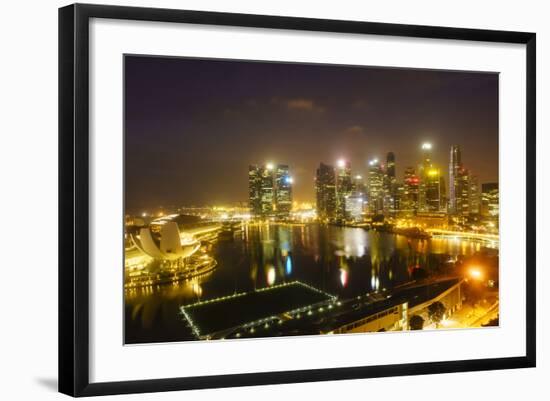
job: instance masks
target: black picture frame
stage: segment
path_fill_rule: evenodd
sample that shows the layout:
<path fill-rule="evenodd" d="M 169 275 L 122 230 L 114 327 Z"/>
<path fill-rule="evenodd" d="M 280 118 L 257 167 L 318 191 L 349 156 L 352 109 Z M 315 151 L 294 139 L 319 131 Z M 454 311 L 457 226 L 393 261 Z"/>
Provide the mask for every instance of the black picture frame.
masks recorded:
<path fill-rule="evenodd" d="M 59 9 L 59 294 L 59 391 L 72 396 L 86 396 L 273 384 L 351 379 L 534 367 L 536 363 L 535 310 L 536 250 L 536 166 L 535 154 L 536 136 L 536 34 L 532 33 L 364 22 L 179 10 L 98 5 L 74 4 Z M 526 355 L 518 357 L 388 365 L 221 375 L 94 383 L 89 381 L 89 221 L 89 131 L 89 74 L 89 22 L 91 18 L 152 21 L 213 25 L 394 36 L 525 44 L 526 48 L 526 190 L 526 328 Z"/>

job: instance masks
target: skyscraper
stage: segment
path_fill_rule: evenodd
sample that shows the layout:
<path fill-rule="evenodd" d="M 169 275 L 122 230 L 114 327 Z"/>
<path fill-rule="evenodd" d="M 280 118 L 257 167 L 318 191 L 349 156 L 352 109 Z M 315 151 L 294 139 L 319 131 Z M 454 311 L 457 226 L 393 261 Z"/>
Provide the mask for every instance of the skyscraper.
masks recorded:
<path fill-rule="evenodd" d="M 378 214 L 383 212 L 384 206 L 384 174 L 378 159 L 375 158 L 369 162 L 368 200 L 369 207 L 369 211 L 374 214 Z"/>
<path fill-rule="evenodd" d="M 478 180 L 477 176 L 473 175 L 470 175 L 469 188 L 469 210 L 470 214 L 480 214 L 480 196 Z"/>
<path fill-rule="evenodd" d="M 292 204 L 292 178 L 289 173 L 289 167 L 286 165 L 277 165 L 276 168 L 273 164 L 269 163 L 263 166 L 253 165 L 249 165 L 249 208 L 253 216 L 258 217 L 271 217 L 276 215 L 283 218 L 288 216 L 291 210 Z"/>
<path fill-rule="evenodd" d="M 361 221 L 363 217 L 364 194 L 356 192 L 352 192 L 350 195 L 346 195 L 345 200 L 345 208 L 346 220 Z"/>
<path fill-rule="evenodd" d="M 274 185 L 274 177 L 273 173 L 274 167 L 273 165 L 268 163 L 266 166 L 260 168 L 261 186 L 260 193 L 261 215 L 265 217 L 272 215 L 274 208 L 274 194 L 275 190 Z"/>
<path fill-rule="evenodd" d="M 397 185 L 395 169 L 395 156 L 393 152 L 388 152 L 386 158 L 385 172 L 384 179 L 384 204 L 383 208 L 385 212 L 395 213 L 397 209 Z"/>
<path fill-rule="evenodd" d="M 352 191 L 355 192 L 359 193 L 366 194 L 366 186 L 362 175 L 354 175 L 352 179 Z"/>
<path fill-rule="evenodd" d="M 345 219 L 345 198 L 351 194 L 352 190 L 351 168 L 351 164 L 349 161 L 339 160 L 336 172 L 336 218 L 339 222 Z"/>
<path fill-rule="evenodd" d="M 333 221 L 336 217 L 336 176 L 334 167 L 321 163 L 316 172 L 315 184 L 316 194 L 316 206 L 318 217 L 325 221 Z"/>
<path fill-rule="evenodd" d="M 461 166 L 457 173 L 456 179 L 455 194 L 455 214 L 459 216 L 465 217 L 470 214 L 470 174 L 469 170 Z"/>
<path fill-rule="evenodd" d="M 416 174 L 414 167 L 406 167 L 404 175 L 403 194 L 403 198 L 401 202 L 401 211 L 405 212 L 406 215 L 413 215 L 417 213 L 418 207 L 419 178 Z"/>
<path fill-rule="evenodd" d="M 284 218 L 288 217 L 292 208 L 292 188 L 293 180 L 289 172 L 289 166 L 280 164 L 276 166 L 275 175 L 275 209 L 277 216 Z"/>
<path fill-rule="evenodd" d="M 499 183 L 483 183 L 481 187 L 481 197 L 482 201 L 481 206 L 481 214 L 485 217 L 493 218 L 498 219 L 499 213 Z"/>
<path fill-rule="evenodd" d="M 425 202 L 423 211 L 428 212 L 440 212 L 442 208 L 442 183 L 440 171 L 439 169 L 432 167 L 425 172 L 424 181 L 424 196 Z"/>
<path fill-rule="evenodd" d="M 420 164 L 418 169 L 419 173 L 419 186 L 418 207 L 419 211 L 424 212 L 428 211 L 427 198 L 427 190 L 429 171 L 432 169 L 431 154 L 432 145 L 429 143 L 423 143 L 421 147 L 422 151 L 422 160 Z"/>
<path fill-rule="evenodd" d="M 459 208 L 457 206 L 457 195 L 459 192 L 459 174 L 462 167 L 461 156 L 461 152 L 459 146 L 453 144 L 450 151 L 449 176 L 449 212 L 453 214 L 457 213 Z"/>
<path fill-rule="evenodd" d="M 386 162 L 386 174 L 389 178 L 391 180 L 395 181 L 396 177 L 395 166 L 395 156 L 393 152 L 389 152 L 387 153 Z"/>
<path fill-rule="evenodd" d="M 250 213 L 254 216 L 261 216 L 261 172 L 260 168 L 256 165 L 249 165 L 249 179 L 248 177 L 249 184 L 249 205 Z"/>

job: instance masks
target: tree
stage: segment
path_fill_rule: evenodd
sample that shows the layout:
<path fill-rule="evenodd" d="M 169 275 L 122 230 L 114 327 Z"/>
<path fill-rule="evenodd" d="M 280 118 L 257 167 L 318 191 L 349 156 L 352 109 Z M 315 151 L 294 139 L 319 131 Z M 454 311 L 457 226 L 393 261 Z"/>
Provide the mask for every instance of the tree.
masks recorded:
<path fill-rule="evenodd" d="M 437 301 L 429 305 L 428 310 L 428 314 L 431 320 L 436 324 L 436 328 L 439 327 L 439 324 L 443 318 L 444 315 L 446 311 L 446 309 L 442 302 Z"/>
<path fill-rule="evenodd" d="M 410 318 L 409 323 L 410 330 L 422 330 L 423 328 L 424 323 L 424 319 L 419 315 L 415 315 Z"/>

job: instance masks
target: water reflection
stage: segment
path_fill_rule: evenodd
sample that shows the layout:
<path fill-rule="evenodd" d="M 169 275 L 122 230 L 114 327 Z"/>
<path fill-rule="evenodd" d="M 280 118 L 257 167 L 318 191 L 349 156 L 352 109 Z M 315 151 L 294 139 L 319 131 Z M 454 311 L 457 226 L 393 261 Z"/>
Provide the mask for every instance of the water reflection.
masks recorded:
<path fill-rule="evenodd" d="M 342 298 L 346 298 L 391 287 L 410 280 L 412 268 L 437 269 L 450 260 L 456 260 L 459 255 L 471 255 L 480 249 L 479 243 L 458 239 L 435 238 L 428 240 L 412 239 L 398 235 L 368 231 L 358 228 L 339 227 L 314 224 L 297 226 L 271 224 L 267 225 L 244 225 L 242 230 L 233 241 L 218 241 L 212 248 L 212 255 L 218 262 L 217 268 L 211 275 L 189 282 L 157 287 L 146 287 L 126 292 L 126 337 L 138 341 L 148 341 L 149 337 L 167 341 L 185 337 L 185 328 L 178 313 L 179 305 L 265 287 L 289 281 L 299 280 Z"/>

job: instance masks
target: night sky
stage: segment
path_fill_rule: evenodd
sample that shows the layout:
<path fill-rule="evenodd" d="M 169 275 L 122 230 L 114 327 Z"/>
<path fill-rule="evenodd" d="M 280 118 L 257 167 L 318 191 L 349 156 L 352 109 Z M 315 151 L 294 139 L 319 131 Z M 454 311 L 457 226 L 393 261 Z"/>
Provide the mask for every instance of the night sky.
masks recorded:
<path fill-rule="evenodd" d="M 127 210 L 153 209 L 159 206 L 210 205 L 248 200 L 248 164 L 271 162 L 289 165 L 294 179 L 294 200 L 314 201 L 314 174 L 320 161 L 333 165 L 340 157 L 351 161 L 354 174 L 366 175 L 368 160 L 377 157 L 383 161 L 388 150 L 395 152 L 397 176 L 401 181 L 405 166 L 417 166 L 421 157 L 420 144 L 426 140 L 433 144 L 433 160 L 447 175 L 450 145 L 461 145 L 463 162 L 483 182 L 498 181 L 498 74 L 304 64 L 295 64 L 130 56 L 125 57 L 125 174 Z"/>

